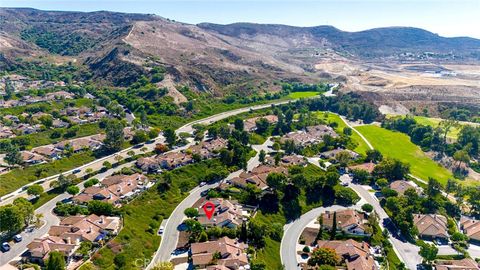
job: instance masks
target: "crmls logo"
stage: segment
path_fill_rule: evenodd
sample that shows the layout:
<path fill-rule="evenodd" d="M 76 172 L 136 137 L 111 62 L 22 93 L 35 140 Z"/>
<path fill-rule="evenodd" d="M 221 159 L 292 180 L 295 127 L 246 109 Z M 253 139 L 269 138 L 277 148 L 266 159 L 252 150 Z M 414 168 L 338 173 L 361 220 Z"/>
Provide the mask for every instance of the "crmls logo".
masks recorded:
<path fill-rule="evenodd" d="M 134 264 L 137 267 L 144 269 L 146 269 L 151 262 L 151 259 L 143 258 L 137 258 L 139 259 L 135 259 Z"/>

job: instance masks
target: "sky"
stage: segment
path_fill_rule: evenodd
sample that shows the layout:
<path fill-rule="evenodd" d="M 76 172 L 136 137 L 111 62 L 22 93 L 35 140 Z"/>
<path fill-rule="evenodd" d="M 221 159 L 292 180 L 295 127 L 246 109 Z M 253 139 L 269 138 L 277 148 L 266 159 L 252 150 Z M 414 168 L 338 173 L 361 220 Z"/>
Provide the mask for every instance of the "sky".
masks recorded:
<path fill-rule="evenodd" d="M 467 36 L 480 38 L 480 0 L 312 0 L 283 0 L 278 1 L 270 0 L 247 0 L 243 1 L 233 0 L 99 0 L 0 0 L 0 7 L 29 7 L 46 10 L 91 11 L 105 10 L 122 12 L 155 14 L 178 21 L 190 23 L 210 22 L 224 24 L 239 22 L 268 23 L 302 26 L 331 25 L 345 31 L 359 31 L 377 27 L 400 26 L 409 26 L 422 28 L 444 36 Z"/>

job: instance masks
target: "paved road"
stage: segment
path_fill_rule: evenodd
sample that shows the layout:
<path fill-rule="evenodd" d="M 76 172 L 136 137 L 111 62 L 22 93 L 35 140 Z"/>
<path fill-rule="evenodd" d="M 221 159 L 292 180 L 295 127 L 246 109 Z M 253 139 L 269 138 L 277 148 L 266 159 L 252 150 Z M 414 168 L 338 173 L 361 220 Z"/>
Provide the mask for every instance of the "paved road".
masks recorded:
<path fill-rule="evenodd" d="M 208 189 L 217 187 L 219 183 L 212 184 L 194 188 L 190 193 L 174 210 L 165 224 L 164 231 L 160 245 L 157 251 L 147 269 L 150 269 L 158 263 L 170 260 L 171 254 L 176 248 L 178 242 L 179 232 L 177 229 L 184 219 L 184 210 L 190 207 L 201 198 L 201 192 Z M 249 171 L 256 167 L 260 164 L 259 159 L 259 154 L 260 150 L 264 150 L 266 153 L 271 152 L 270 146 L 274 143 L 268 139 L 261 145 L 253 145 L 252 148 L 258 153 L 247 162 L 247 171 Z M 243 170 L 239 170 L 232 173 L 225 179 L 231 179 L 240 175 Z"/>
<path fill-rule="evenodd" d="M 301 269 L 298 265 L 300 257 L 297 254 L 297 245 L 301 234 L 307 225 L 312 221 L 318 218 L 323 212 L 328 211 L 336 211 L 346 208 L 338 205 L 334 205 L 329 207 L 321 207 L 313 209 L 308 212 L 304 214 L 298 219 L 293 222 L 288 224 L 284 226 L 284 232 L 283 237 L 281 242 L 280 251 L 281 261 L 287 270 Z"/>
<path fill-rule="evenodd" d="M 107 161 L 111 163 L 115 163 L 115 157 L 120 156 L 127 157 L 127 152 L 132 151 L 136 154 L 144 153 L 141 149 L 146 148 L 145 152 L 152 151 L 154 148 L 156 143 L 161 143 L 165 140 L 161 134 L 158 137 L 154 139 L 152 143 L 146 144 L 140 148 L 134 147 L 130 147 L 108 156 L 96 160 L 68 171 L 62 173 L 63 175 L 67 175 L 78 169 L 81 171 L 75 175 L 80 176 L 84 176 L 86 170 L 90 168 L 95 171 L 103 167 L 103 163 Z M 237 109 L 230 111 L 221 113 L 202 119 L 188 123 L 176 130 L 177 135 L 184 132 L 191 133 L 193 132 L 193 125 L 198 124 L 205 124 L 207 125 L 212 123 L 235 115 L 253 110 L 257 110 L 267 108 L 273 105 L 279 105 L 295 101 L 289 100 L 285 101 L 273 102 L 266 104 Z M 51 182 L 57 180 L 60 174 L 59 174 L 37 180 L 26 185 L 9 194 L 5 195 L 0 198 L 0 205 L 4 205 L 12 203 L 15 198 L 22 197 L 27 197 L 26 191 L 26 187 L 36 183 L 39 183 L 43 185 L 45 190 L 48 190 Z"/>

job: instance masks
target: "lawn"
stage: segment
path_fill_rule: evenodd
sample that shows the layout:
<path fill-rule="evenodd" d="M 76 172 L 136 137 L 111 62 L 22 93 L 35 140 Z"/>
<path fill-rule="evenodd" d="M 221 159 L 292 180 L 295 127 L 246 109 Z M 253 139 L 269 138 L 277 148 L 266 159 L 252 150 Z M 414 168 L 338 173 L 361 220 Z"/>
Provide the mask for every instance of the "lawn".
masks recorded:
<path fill-rule="evenodd" d="M 439 118 L 435 118 L 420 116 L 414 116 L 415 121 L 419 124 L 431 126 L 434 128 L 438 127 L 440 122 L 444 120 Z M 457 127 L 451 128 L 447 135 L 448 138 L 455 139 L 455 141 L 458 137 L 459 133 L 461 129 L 461 125 L 460 127 Z"/>
<path fill-rule="evenodd" d="M 291 92 L 288 96 L 288 97 L 293 99 L 306 98 L 316 96 L 320 94 L 319 92 L 312 91 L 309 91 L 305 92 Z"/>
<path fill-rule="evenodd" d="M 316 112 L 316 116 L 320 119 L 326 121 L 327 123 L 334 122 L 338 124 L 338 126 L 334 129 L 339 133 L 343 133 L 343 129 L 348 126 L 344 122 L 340 117 L 340 116 L 336 114 L 328 112 Z M 351 136 L 352 140 L 358 145 L 356 147 L 352 149 L 356 152 L 361 154 L 365 154 L 367 150 L 369 150 L 368 146 L 365 142 L 354 130 Z"/>
<path fill-rule="evenodd" d="M 95 160 L 94 154 L 90 151 L 86 151 L 77 154 L 73 154 L 71 157 L 65 158 L 48 163 L 14 169 L 6 174 L 0 175 L 0 196 L 7 194 L 33 181 L 67 171 Z"/>
<path fill-rule="evenodd" d="M 211 160 L 189 165 L 172 171 L 173 180 L 171 188 L 166 192 L 159 192 L 156 185 L 147 191 L 128 205 L 123 206 L 122 210 L 124 221 L 123 227 L 118 236 L 91 258 L 94 264 L 101 269 L 137 269 L 134 264 L 136 260 L 140 260 L 145 261 L 150 260 L 160 243 L 160 237 L 155 234 L 163 219 L 168 217 L 177 205 L 188 195 L 188 191 L 205 179 L 206 175 L 213 171 L 218 171 L 226 168 L 217 160 Z"/>
<path fill-rule="evenodd" d="M 427 181 L 429 177 L 435 178 L 443 184 L 446 184 L 448 178 L 454 178 L 451 172 L 431 159 L 417 146 L 411 142 L 409 137 L 403 133 L 391 131 L 374 125 L 366 125 L 357 127 L 355 128 L 362 133 L 373 146 L 375 148 L 379 150 L 384 156 L 397 159 L 410 164 L 411 168 L 411 173 L 415 176 Z"/>

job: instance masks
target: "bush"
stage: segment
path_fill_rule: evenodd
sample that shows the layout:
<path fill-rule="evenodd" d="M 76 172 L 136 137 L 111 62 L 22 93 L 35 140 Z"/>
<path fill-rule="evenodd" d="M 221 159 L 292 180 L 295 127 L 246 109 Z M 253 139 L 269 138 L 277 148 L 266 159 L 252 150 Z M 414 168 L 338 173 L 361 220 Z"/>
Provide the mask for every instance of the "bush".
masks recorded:
<path fill-rule="evenodd" d="M 70 195 L 75 195 L 79 193 L 80 191 L 79 187 L 73 185 L 71 186 L 70 186 L 66 189 L 67 193 L 72 194 Z"/>
<path fill-rule="evenodd" d="M 310 248 L 308 246 L 304 246 L 303 251 L 303 252 L 308 253 L 310 253 Z"/>
<path fill-rule="evenodd" d="M 367 203 L 367 204 L 362 205 L 362 210 L 368 213 L 372 212 L 373 211 L 373 207 L 372 205 Z"/>

